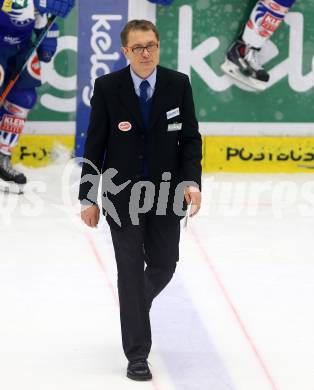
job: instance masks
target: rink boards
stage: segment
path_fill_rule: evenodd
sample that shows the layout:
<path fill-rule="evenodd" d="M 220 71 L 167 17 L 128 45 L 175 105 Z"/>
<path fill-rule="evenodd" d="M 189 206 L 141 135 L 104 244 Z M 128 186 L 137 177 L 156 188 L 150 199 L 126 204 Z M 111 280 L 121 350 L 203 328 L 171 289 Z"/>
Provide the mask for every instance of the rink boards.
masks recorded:
<path fill-rule="evenodd" d="M 13 163 L 21 163 L 26 166 L 31 167 L 43 167 L 53 163 L 70 157 L 73 152 L 74 144 L 74 135 L 29 135 L 25 134 L 22 135 L 18 145 L 14 150 L 13 157 Z"/>
<path fill-rule="evenodd" d="M 310 137 L 262 137 L 258 136 L 254 137 L 244 136 L 203 136 L 203 172 L 210 172 L 287 173 L 314 172 L 314 138 Z M 22 162 L 25 166 L 38 167 L 45 166 L 71 155 L 74 147 L 74 135 L 24 135 L 14 153 L 14 162 Z"/>
<path fill-rule="evenodd" d="M 265 173 L 281 173 L 314 172 L 314 138 L 310 137 L 265 137 L 259 136 L 255 137 L 241 136 L 207 136 L 203 138 L 203 168 L 204 172 Z"/>
<path fill-rule="evenodd" d="M 314 37 L 314 4 L 300 0 L 296 3 L 278 32 L 267 45 L 262 56 L 272 79 L 263 93 L 256 93 L 234 83 L 221 71 L 220 67 L 229 44 L 236 36 L 254 1 L 248 1 L 245 8 L 242 1 L 236 0 L 220 8 L 215 0 L 203 2 L 189 2 L 177 0 L 169 7 L 156 6 L 145 0 L 118 0 L 108 3 L 105 11 L 101 0 L 90 0 L 93 5 L 82 2 L 66 21 L 60 23 L 61 33 L 57 54 L 51 64 L 42 64 L 44 85 L 40 88 L 36 107 L 31 113 L 27 127 L 14 154 L 14 160 L 33 167 L 49 165 L 61 151 L 78 156 L 82 156 L 90 112 L 89 102 L 95 77 L 118 69 L 125 64 L 120 48 L 119 32 L 127 19 L 144 18 L 155 21 L 159 29 L 161 38 L 161 64 L 188 74 L 193 88 L 196 113 L 204 141 L 203 150 L 203 162 L 204 172 L 313 172 L 314 112 L 313 108 L 314 94 L 314 48 L 312 44 Z"/>

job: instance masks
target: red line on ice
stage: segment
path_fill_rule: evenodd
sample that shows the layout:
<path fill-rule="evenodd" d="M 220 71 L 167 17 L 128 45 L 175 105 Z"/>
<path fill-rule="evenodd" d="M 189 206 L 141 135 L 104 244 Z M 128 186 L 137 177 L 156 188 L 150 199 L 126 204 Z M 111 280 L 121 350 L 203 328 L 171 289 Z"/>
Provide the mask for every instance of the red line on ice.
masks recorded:
<path fill-rule="evenodd" d="M 112 283 L 111 282 L 108 272 L 103 262 L 100 254 L 90 234 L 86 233 L 84 234 L 90 246 L 100 268 L 104 274 L 105 275 L 106 283 L 112 295 L 115 302 L 119 309 L 119 300 Z M 157 383 L 153 375 L 152 383 L 151 381 L 152 387 L 156 390 L 161 390 L 161 389 Z"/>
<path fill-rule="evenodd" d="M 246 328 L 246 327 L 230 297 L 220 277 L 207 253 L 202 244 L 198 236 L 191 227 L 190 230 L 202 254 L 203 259 L 209 268 L 224 297 L 226 300 L 228 305 L 232 311 L 240 327 L 252 350 L 273 390 L 279 390 L 275 383 L 269 370 L 263 360 L 252 338 Z"/>

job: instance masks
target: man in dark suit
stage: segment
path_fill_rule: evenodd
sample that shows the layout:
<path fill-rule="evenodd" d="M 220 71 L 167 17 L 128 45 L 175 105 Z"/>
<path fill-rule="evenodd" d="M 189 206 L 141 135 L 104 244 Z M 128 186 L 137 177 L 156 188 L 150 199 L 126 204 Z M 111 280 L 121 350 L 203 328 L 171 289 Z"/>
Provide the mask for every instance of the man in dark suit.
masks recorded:
<path fill-rule="evenodd" d="M 121 33 L 122 49 L 131 66 L 96 79 L 91 104 L 92 108 L 84 156 L 86 160 L 83 165 L 79 197 L 82 204 L 81 218 L 90 227 L 97 227 L 100 211 L 97 202 L 97 192 L 99 180 L 102 174 L 102 207 L 110 227 L 118 270 L 118 286 L 123 349 L 128 360 L 127 377 L 136 380 L 148 380 L 152 377 L 147 361 L 151 346 L 151 333 L 149 311 L 153 300 L 170 281 L 175 270 L 179 255 L 180 219 L 185 215 L 187 204 L 191 204 L 191 217 L 198 212 L 201 202 L 201 139 L 195 114 L 191 85 L 186 75 L 158 65 L 160 44 L 158 31 L 153 23 L 143 20 L 129 21 Z"/>

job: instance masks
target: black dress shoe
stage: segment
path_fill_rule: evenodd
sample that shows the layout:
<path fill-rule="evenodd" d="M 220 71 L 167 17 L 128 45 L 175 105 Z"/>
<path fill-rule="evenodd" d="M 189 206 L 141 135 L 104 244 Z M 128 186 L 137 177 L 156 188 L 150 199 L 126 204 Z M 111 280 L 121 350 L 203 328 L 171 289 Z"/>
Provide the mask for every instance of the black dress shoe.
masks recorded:
<path fill-rule="evenodd" d="M 137 361 L 132 361 L 128 363 L 127 372 L 127 377 L 130 379 L 138 381 L 147 381 L 152 379 L 152 375 L 148 365 L 147 360 L 141 360 Z"/>

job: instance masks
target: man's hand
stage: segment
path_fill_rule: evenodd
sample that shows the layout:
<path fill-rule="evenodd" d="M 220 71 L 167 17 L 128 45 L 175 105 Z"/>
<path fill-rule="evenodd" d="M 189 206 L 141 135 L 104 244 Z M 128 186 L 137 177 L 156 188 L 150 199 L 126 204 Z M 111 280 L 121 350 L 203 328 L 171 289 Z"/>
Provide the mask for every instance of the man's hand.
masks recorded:
<path fill-rule="evenodd" d="M 201 206 L 201 193 L 199 189 L 196 187 L 190 186 L 185 189 L 185 194 L 184 192 L 185 199 L 188 205 L 191 203 L 192 203 L 191 207 L 191 211 L 189 216 L 192 217 L 197 214 Z"/>
<path fill-rule="evenodd" d="M 97 227 L 99 221 L 100 211 L 98 205 L 94 204 L 95 205 L 82 205 L 81 208 L 81 218 L 86 225 L 93 228 Z"/>

